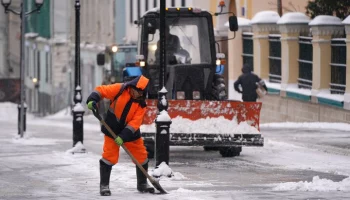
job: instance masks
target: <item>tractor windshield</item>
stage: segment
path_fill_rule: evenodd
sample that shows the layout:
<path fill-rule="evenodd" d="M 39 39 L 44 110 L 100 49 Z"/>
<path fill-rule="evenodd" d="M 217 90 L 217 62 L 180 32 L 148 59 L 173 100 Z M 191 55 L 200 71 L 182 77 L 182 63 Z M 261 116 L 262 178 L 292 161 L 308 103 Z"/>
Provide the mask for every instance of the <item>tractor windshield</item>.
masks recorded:
<path fill-rule="evenodd" d="M 204 17 L 168 17 L 166 23 L 166 45 L 167 57 L 166 55 L 167 64 L 208 64 L 212 62 L 211 58 L 210 43 L 208 27 L 208 20 Z M 151 65 L 159 63 L 159 23 L 158 19 L 151 19 L 153 23 L 155 22 L 157 25 L 154 34 L 148 34 L 148 48 L 147 63 Z"/>

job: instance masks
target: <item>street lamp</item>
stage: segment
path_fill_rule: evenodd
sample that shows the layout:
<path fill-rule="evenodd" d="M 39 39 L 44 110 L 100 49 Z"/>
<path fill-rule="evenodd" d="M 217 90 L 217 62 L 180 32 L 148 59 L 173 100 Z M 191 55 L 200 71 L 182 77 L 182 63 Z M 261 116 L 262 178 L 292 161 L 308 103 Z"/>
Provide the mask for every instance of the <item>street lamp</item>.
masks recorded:
<path fill-rule="evenodd" d="M 19 15 L 21 19 L 20 32 L 21 30 L 20 47 L 20 100 L 20 105 L 18 105 L 19 110 L 18 119 L 18 134 L 22 137 L 23 137 L 23 133 L 25 130 L 26 125 L 25 120 L 26 119 L 25 114 L 26 116 L 25 110 L 26 106 L 25 99 L 25 88 L 24 84 L 25 66 L 24 58 L 25 54 L 24 50 L 24 46 L 25 38 L 24 40 L 25 30 L 25 17 L 35 12 L 39 12 L 44 0 L 35 0 L 36 8 L 33 10 L 26 12 L 24 12 L 24 10 L 25 0 L 21 0 L 21 6 L 20 11 L 16 11 L 12 9 L 9 7 L 11 4 L 11 0 L 1 0 L 1 3 L 5 9 L 5 13 L 11 12 L 16 15 Z"/>
<path fill-rule="evenodd" d="M 83 121 L 84 109 L 82 105 L 81 106 L 82 98 L 80 68 L 80 5 L 80 0 L 75 0 L 75 81 L 74 100 L 75 106 L 74 104 L 73 113 L 73 146 L 74 146 L 79 142 L 83 143 Z M 83 153 L 86 149 L 82 149 Z"/>

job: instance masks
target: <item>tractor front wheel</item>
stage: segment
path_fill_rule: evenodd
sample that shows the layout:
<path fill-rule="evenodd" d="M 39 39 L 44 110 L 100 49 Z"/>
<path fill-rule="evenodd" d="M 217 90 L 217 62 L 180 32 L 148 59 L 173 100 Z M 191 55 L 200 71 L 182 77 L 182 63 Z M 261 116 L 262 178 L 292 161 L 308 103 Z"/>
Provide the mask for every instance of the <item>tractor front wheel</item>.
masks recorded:
<path fill-rule="evenodd" d="M 239 156 L 241 151 L 242 151 L 242 147 L 223 147 L 219 149 L 219 151 L 223 158 L 224 157 L 230 157 Z"/>
<path fill-rule="evenodd" d="M 215 151 L 219 150 L 219 147 L 213 146 L 204 146 L 203 149 L 204 147 L 204 151 Z"/>

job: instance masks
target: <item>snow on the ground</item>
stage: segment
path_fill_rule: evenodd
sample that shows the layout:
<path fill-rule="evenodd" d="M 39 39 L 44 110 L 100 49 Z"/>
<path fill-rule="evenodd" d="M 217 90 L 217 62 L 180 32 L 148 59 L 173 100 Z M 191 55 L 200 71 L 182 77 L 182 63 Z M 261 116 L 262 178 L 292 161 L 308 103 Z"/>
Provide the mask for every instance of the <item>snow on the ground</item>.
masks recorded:
<path fill-rule="evenodd" d="M 308 170 L 341 175 L 350 176 L 350 164 L 348 156 L 322 153 L 318 150 L 308 148 L 288 143 L 271 140 L 265 138 L 264 148 L 245 148 L 245 157 L 249 157 L 250 160 L 253 160 L 259 163 L 263 163 L 280 168 L 295 170 Z M 347 178 L 342 181 L 337 182 L 327 179 L 319 179 L 315 176 L 312 181 L 291 182 L 276 184 L 273 185 L 273 190 L 284 191 L 350 191 L 350 178 Z M 330 129 L 334 126 L 328 126 Z"/>
<path fill-rule="evenodd" d="M 301 122 L 284 122 L 282 123 L 272 123 L 260 124 L 260 127 L 279 128 L 300 128 L 319 129 L 329 129 L 333 130 L 350 131 L 350 124 L 346 123 L 338 123 L 318 122 L 309 122 L 305 123 Z"/>
<path fill-rule="evenodd" d="M 79 142 L 76 143 L 73 148 L 70 149 L 65 152 L 68 153 L 72 153 L 70 154 L 79 153 L 85 153 L 86 151 L 86 149 L 83 144 L 79 141 Z"/>
<path fill-rule="evenodd" d="M 7 121 L 13 121 L 18 119 L 18 105 L 10 102 L 3 102 L 5 103 L 0 103 L 0 120 Z M 29 119 L 33 116 L 30 114 L 29 114 L 27 115 L 27 119 Z"/>
<path fill-rule="evenodd" d="M 152 174 L 154 177 L 158 177 L 165 176 L 169 177 L 173 176 L 173 173 L 171 168 L 164 162 L 163 162 L 157 166 L 157 168 L 153 170 Z"/>
<path fill-rule="evenodd" d="M 312 170 L 321 172 L 338 174 L 339 175 L 350 176 L 350 166 L 349 157 L 346 155 L 328 154 L 316 149 L 313 149 L 284 142 L 276 141 L 266 138 L 265 137 L 264 148 L 246 148 L 244 152 L 250 152 L 249 156 L 251 159 L 261 163 L 265 163 L 270 165 L 281 166 L 286 169 L 291 169 Z"/>
<path fill-rule="evenodd" d="M 326 192 L 335 191 L 350 191 L 350 178 L 343 179 L 342 181 L 338 182 L 333 182 L 332 180 L 324 179 L 320 178 L 319 176 L 315 176 L 311 182 L 304 181 L 296 182 L 292 182 L 282 183 L 273 188 L 273 190 L 280 191 L 294 190 L 299 191 L 322 191 Z"/>
<path fill-rule="evenodd" d="M 265 137 L 265 144 L 263 148 L 246 148 L 244 151 L 244 159 L 251 160 L 255 162 L 269 164 L 269 165 L 295 169 L 310 170 L 333 173 L 348 176 L 350 175 L 350 163 L 347 156 L 339 155 L 334 155 L 330 156 L 319 151 L 287 143 L 271 140 Z M 53 162 L 59 164 L 70 163 L 76 167 L 69 166 L 59 169 L 71 171 L 73 174 L 79 171 L 79 173 L 87 173 L 94 178 L 98 177 L 96 170 L 96 160 L 101 156 L 89 153 L 81 154 L 76 154 L 66 153 L 77 150 L 73 148 L 64 153 L 54 153 L 48 162 Z M 280 191 L 286 190 L 307 191 L 350 191 L 350 178 L 337 182 L 315 176 L 311 182 L 306 181 L 282 183 L 275 185 L 272 189 Z M 168 175 L 171 170 L 172 178 L 161 179 L 161 183 L 164 188 L 173 187 L 180 188 L 172 191 L 169 197 L 173 198 L 192 199 L 216 199 L 206 195 L 214 192 L 209 190 L 203 191 L 194 191 L 183 188 L 183 185 L 189 184 L 187 178 L 180 173 L 174 172 L 167 166 L 161 166 L 158 171 L 156 170 L 150 172 L 155 173 Z M 232 131 L 241 125 L 246 126 L 250 125 L 242 123 L 239 125 L 234 121 L 228 121 L 218 117 L 216 123 L 221 126 L 210 125 L 206 120 L 200 121 L 196 124 L 191 121 L 179 118 L 174 120 L 172 126 L 173 130 L 184 131 L 192 131 L 191 127 L 195 127 L 201 130 L 213 131 L 220 128 Z M 297 123 L 287 122 L 285 123 L 275 123 L 261 124 L 260 127 L 291 128 L 330 129 L 337 130 L 350 131 L 350 125 L 345 123 Z M 28 124 L 36 124 L 46 126 L 57 126 L 72 127 L 71 120 L 61 121 L 71 115 L 66 109 L 54 115 L 42 118 L 34 117 L 29 114 Z M 132 163 L 122 163 L 115 166 L 115 173 L 118 173 L 118 181 L 125 182 L 124 188 L 135 188 L 135 174 L 134 170 L 130 170 Z M 9 103 L 0 103 L 0 120 L 12 122 L 17 119 L 17 105 Z M 10 142 L 20 145 L 50 145 L 60 142 L 55 139 L 40 139 L 32 137 L 9 139 Z M 71 177 L 64 179 L 64 177 L 60 178 L 61 182 L 56 180 L 60 177 L 56 177 L 54 184 L 58 184 L 67 189 L 73 186 L 69 182 Z M 84 123 L 84 129 L 99 131 L 100 128 L 98 122 L 95 124 Z M 41 162 L 42 156 L 37 157 L 31 156 L 20 161 L 24 163 L 29 163 L 33 161 Z M 62 175 L 60 171 L 48 171 L 48 179 L 52 173 L 57 176 Z M 201 184 L 205 187 L 208 183 L 198 181 L 196 184 Z M 152 128 L 153 132 L 155 128 L 153 124 L 153 127 L 144 127 L 145 130 Z M 84 118 L 93 118 L 93 116 L 85 116 Z M 180 182 L 174 182 L 174 180 L 180 180 Z M 80 150 L 84 147 L 78 146 Z M 246 130 L 246 127 L 239 130 Z M 216 190 L 215 193 L 221 193 Z"/>

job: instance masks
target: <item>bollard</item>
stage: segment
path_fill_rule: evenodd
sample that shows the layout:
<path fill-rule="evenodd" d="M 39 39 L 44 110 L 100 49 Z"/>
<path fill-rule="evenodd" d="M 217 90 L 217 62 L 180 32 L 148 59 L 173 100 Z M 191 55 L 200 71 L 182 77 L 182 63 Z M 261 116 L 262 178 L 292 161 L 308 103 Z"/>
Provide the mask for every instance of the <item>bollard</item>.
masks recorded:
<path fill-rule="evenodd" d="M 73 109 L 73 148 L 76 144 L 76 143 L 80 141 L 82 144 L 83 142 L 84 137 L 83 130 L 83 119 L 84 111 L 74 111 Z"/>
<path fill-rule="evenodd" d="M 167 112 L 168 104 L 168 102 L 166 98 L 167 91 L 163 86 L 163 88 L 159 93 L 159 98 L 157 106 L 159 111 L 155 121 L 156 126 L 155 149 L 156 166 L 159 166 L 162 162 L 166 162 L 167 165 L 169 165 L 169 147 L 170 133 L 170 129 L 171 119 Z"/>
<path fill-rule="evenodd" d="M 23 120 L 23 132 L 27 131 L 26 130 L 26 115 L 27 107 L 25 103 L 24 105 Z M 18 104 L 18 135 L 22 134 L 20 132 L 20 123 L 21 125 L 20 121 L 20 117 L 21 111 L 20 113 L 21 108 L 21 104 Z"/>

